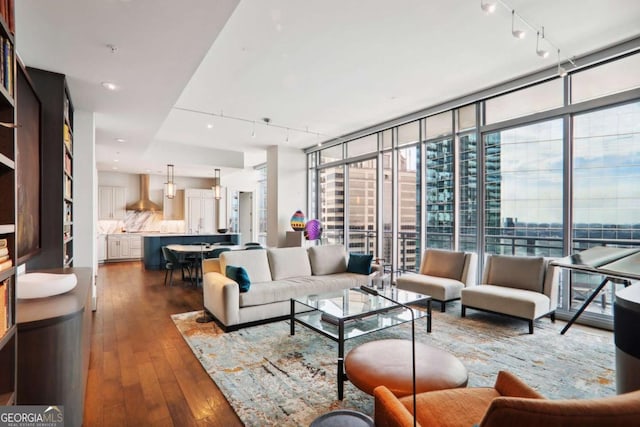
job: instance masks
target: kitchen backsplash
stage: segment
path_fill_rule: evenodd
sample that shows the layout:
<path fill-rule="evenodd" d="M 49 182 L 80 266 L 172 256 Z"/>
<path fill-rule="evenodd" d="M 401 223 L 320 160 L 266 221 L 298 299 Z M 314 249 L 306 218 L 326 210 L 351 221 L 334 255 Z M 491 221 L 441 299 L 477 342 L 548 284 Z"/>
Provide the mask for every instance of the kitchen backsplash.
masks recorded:
<path fill-rule="evenodd" d="M 98 221 L 97 228 L 98 234 L 111 234 L 125 232 L 149 232 L 172 233 L 183 233 L 185 230 L 185 224 L 183 220 L 163 220 L 161 211 L 157 213 L 148 211 L 139 212 L 127 211 L 126 216 L 124 220 L 102 220 Z"/>

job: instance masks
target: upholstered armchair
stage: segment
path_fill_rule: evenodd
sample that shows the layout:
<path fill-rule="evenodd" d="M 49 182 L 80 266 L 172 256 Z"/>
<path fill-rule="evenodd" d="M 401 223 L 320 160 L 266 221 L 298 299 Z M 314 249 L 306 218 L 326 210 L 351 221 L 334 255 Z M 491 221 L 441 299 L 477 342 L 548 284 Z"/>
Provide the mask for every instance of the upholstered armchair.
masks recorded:
<path fill-rule="evenodd" d="M 542 257 L 527 257 L 492 255 L 487 255 L 481 284 L 466 288 L 461 290 L 462 317 L 466 316 L 466 309 L 470 308 L 507 315 L 529 321 L 529 333 L 532 335 L 534 320 L 547 315 L 555 322 L 555 310 L 557 306 L 558 292 L 558 279 L 559 275 L 556 267 L 550 265 L 549 260 Z"/>
<path fill-rule="evenodd" d="M 640 391 L 605 398 L 565 400 L 548 400 L 513 375 L 505 371 L 500 371 L 494 387 L 461 388 L 421 393 L 417 395 L 417 424 L 423 427 L 468 427 L 476 425 L 480 427 L 605 427 L 640 426 Z M 383 385 L 374 389 L 375 405 L 375 426 L 380 427 L 413 427 L 413 405 L 412 396 L 397 398 Z"/>
<path fill-rule="evenodd" d="M 441 312 L 445 311 L 447 302 L 460 299 L 461 290 L 476 283 L 477 261 L 477 254 L 469 252 L 459 252 L 431 249 L 426 249 L 423 254 L 419 273 L 408 273 L 397 278 L 396 283 L 398 288 L 422 294 L 430 295 L 432 299 L 441 303 Z"/>

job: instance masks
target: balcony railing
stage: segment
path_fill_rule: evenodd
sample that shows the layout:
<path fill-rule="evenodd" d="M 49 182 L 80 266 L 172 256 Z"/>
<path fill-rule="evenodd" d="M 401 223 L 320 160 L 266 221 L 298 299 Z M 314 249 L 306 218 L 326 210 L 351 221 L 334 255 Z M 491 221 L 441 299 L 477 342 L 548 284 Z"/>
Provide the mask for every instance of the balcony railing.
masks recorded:
<path fill-rule="evenodd" d="M 369 253 L 384 260 L 390 270 L 397 274 L 408 272 L 416 272 L 419 268 L 423 249 L 419 247 L 421 238 L 417 232 L 405 231 L 398 232 L 398 244 L 397 265 L 391 265 L 393 232 L 389 231 L 382 232 L 382 254 L 376 253 L 378 232 L 373 230 L 349 230 L 349 251 Z M 559 236 L 527 236 L 508 234 L 487 234 L 485 252 L 505 255 L 559 257 L 563 256 L 563 238 Z M 563 305 L 569 310 L 577 308 L 598 284 L 601 279 L 598 275 L 579 273 L 571 273 L 569 294 L 570 304 Z M 571 253 L 579 252 L 594 246 L 603 245 L 626 247 L 640 247 L 640 240 L 624 239 L 573 238 Z M 616 289 L 613 286 L 602 292 L 587 311 L 611 315 L 611 302 Z M 428 247 L 433 248 L 451 249 L 453 245 L 453 236 L 449 233 L 430 233 L 427 237 Z M 345 242 L 342 230 L 328 230 L 323 233 L 322 241 L 327 244 L 332 243 L 340 244 Z M 460 236 L 461 241 L 475 241 L 476 235 L 465 234 Z M 547 232 L 551 230 L 539 230 L 536 232 Z M 567 286 L 564 282 L 560 287 Z"/>

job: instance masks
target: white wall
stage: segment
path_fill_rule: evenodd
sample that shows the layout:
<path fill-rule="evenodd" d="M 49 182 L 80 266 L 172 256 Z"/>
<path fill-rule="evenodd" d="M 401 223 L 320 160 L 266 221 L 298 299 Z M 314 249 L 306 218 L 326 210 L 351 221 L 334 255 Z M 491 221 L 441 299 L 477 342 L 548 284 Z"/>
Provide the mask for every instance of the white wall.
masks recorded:
<path fill-rule="evenodd" d="M 95 158 L 95 136 L 94 113 L 75 110 L 74 115 L 74 152 L 73 173 L 74 177 L 73 234 L 74 257 L 73 262 L 74 267 L 91 267 L 96 275 L 97 255 L 96 247 L 97 193 Z"/>
<path fill-rule="evenodd" d="M 267 208 L 268 212 L 267 241 L 267 246 L 284 246 L 287 231 L 291 231 L 290 218 L 296 210 L 305 211 L 306 201 L 306 155 L 302 150 L 279 146 L 270 146 L 267 150 Z"/>

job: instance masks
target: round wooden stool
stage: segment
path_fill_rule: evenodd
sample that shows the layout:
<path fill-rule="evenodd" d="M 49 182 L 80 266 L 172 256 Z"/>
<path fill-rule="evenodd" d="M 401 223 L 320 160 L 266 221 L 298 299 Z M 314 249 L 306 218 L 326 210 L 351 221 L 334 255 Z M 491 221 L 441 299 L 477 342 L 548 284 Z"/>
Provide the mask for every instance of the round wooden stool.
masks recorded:
<path fill-rule="evenodd" d="M 373 389 L 380 385 L 384 385 L 397 397 L 412 395 L 412 344 L 410 340 L 389 339 L 369 342 L 353 348 L 347 355 L 345 359 L 345 369 L 348 379 L 357 387 L 368 394 L 373 395 Z M 453 355 L 443 350 L 421 343 L 416 343 L 416 393 L 436 390 L 466 387 L 468 379 L 467 371 L 463 364 Z"/>

